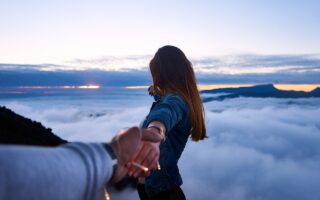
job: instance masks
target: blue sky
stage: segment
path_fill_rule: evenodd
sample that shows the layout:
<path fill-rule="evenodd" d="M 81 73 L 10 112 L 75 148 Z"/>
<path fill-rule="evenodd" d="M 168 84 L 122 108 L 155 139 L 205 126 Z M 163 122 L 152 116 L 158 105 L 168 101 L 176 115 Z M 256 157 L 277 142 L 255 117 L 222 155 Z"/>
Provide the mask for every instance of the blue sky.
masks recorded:
<path fill-rule="evenodd" d="M 172 44 L 181 48 L 188 56 L 193 58 L 225 55 L 244 54 L 289 54 L 302 55 L 319 54 L 320 34 L 320 2 L 315 0 L 241 0 L 230 0 L 220 1 L 198 0 L 190 1 L 174 0 L 150 1 L 146 0 L 128 1 L 121 1 L 93 0 L 88 1 L 74 0 L 56 0 L 52 1 L 34 0 L 9 0 L 0 2 L 0 63 L 33 64 L 53 63 L 58 64 L 72 63 L 75 59 L 94 59 L 106 56 L 151 55 L 160 47 L 166 44 Z"/>

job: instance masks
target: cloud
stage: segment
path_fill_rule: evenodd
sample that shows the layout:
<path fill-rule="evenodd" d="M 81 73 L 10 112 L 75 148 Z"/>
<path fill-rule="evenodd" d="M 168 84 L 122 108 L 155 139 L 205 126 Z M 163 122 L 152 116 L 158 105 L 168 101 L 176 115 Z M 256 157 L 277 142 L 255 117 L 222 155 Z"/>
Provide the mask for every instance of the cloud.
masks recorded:
<path fill-rule="evenodd" d="M 240 54 L 236 55 L 216 56 L 200 58 L 189 58 L 193 64 L 196 71 L 198 72 L 222 74 L 245 74 L 287 72 L 320 72 L 320 55 L 313 54 L 307 55 L 271 55 L 249 54 Z M 63 64 L 0 64 L 0 70 L 26 70 L 30 69 L 44 71 L 78 71 L 76 70 L 114 71 L 146 70 L 153 55 L 129 55 L 127 56 L 104 56 L 86 59 L 80 59 L 80 58 L 68 61 Z"/>
<path fill-rule="evenodd" d="M 320 55 L 272 55 L 250 54 L 239 54 L 237 55 L 230 55 L 215 57 L 207 58 L 193 59 L 193 63 L 196 65 L 214 65 L 220 64 L 232 67 L 240 66 L 245 67 L 253 67 L 260 66 L 269 67 L 286 66 L 290 65 L 295 66 L 295 65 L 308 66 L 319 66 L 320 59 Z"/>
<path fill-rule="evenodd" d="M 180 169 L 184 182 L 183 187 L 188 199 L 246 200 L 303 199 L 319 199 L 320 195 L 319 187 L 320 183 L 320 118 L 320 102 L 320 98 L 298 99 L 246 98 L 236 98 L 223 101 L 205 103 L 206 121 L 209 139 L 197 143 L 189 141 L 185 150 L 179 162 Z M 5 105 L 23 115 L 42 122 L 46 126 L 51 127 L 55 133 L 62 137 L 70 140 L 93 141 L 108 141 L 120 128 L 138 125 L 147 113 L 151 102 L 151 98 L 137 98 L 133 105 L 124 100 L 120 102 L 113 103 L 103 101 L 77 100 L 54 103 L 47 100 L 29 101 L 1 101 Z M 129 192 L 130 198 L 136 200 L 137 196 Z"/>
<path fill-rule="evenodd" d="M 80 69 L 82 68 L 86 69 L 103 70 L 114 71 L 112 70 L 120 71 L 141 70 L 146 70 L 150 61 L 152 57 L 151 55 L 131 55 L 127 56 L 104 56 L 96 58 L 86 59 L 75 59 L 71 61 L 65 62 L 70 65 L 76 66 Z"/>
<path fill-rule="evenodd" d="M 319 55 L 256 55 L 253 54 L 249 55 L 232 55 L 213 58 L 205 58 L 194 60 L 195 71 L 197 72 L 198 80 L 200 80 L 204 83 L 259 83 L 318 83 L 320 80 L 320 59 Z"/>
<path fill-rule="evenodd" d="M 134 103 L 126 109 L 121 109 L 120 107 L 123 102 L 120 101 L 115 104 L 110 105 L 103 103 L 91 102 L 89 99 L 84 101 L 77 101 L 78 106 L 73 106 L 69 104 L 65 104 L 62 100 L 61 102 L 40 101 L 40 104 L 35 106 L 32 102 L 25 104 L 14 101 L 10 101 L 4 105 L 12 109 L 19 114 L 37 121 L 41 122 L 44 126 L 52 128 L 53 132 L 61 137 L 71 141 L 87 141 L 85 142 L 109 141 L 120 129 L 133 126 L 138 126 L 143 113 L 147 114 L 148 108 Z M 138 115 L 134 115 L 131 113 L 141 113 Z"/>
<path fill-rule="evenodd" d="M 235 55 L 201 58 L 191 58 L 198 80 L 202 83 L 303 83 L 320 83 L 320 55 L 252 55 Z M 16 85 L 16 81 L 20 84 L 27 84 L 33 81 L 43 85 L 54 79 L 51 84 L 59 84 L 59 80 L 66 82 L 84 82 L 84 77 L 88 77 L 99 84 L 114 85 L 121 83 L 130 81 L 138 84 L 145 84 L 150 81 L 148 68 L 148 64 L 152 56 L 148 55 L 138 55 L 134 56 L 124 56 L 120 57 L 110 56 L 106 56 L 88 59 L 77 59 L 61 64 L 20 65 L 18 64 L 0 64 L 0 77 L 2 81 L 0 84 L 5 85 Z M 105 82 L 106 77 L 113 80 Z M 123 80 L 117 82 L 117 78 Z M 126 77 L 125 82 L 122 78 Z"/>
<path fill-rule="evenodd" d="M 15 71 L 26 72 L 41 71 L 47 67 L 50 66 L 55 67 L 59 67 L 59 65 L 49 64 L 16 64 L 4 63 L 0 63 L 0 70 L 5 71 Z"/>
<path fill-rule="evenodd" d="M 269 55 L 247 54 L 239 55 L 231 55 L 215 57 L 197 58 L 190 58 L 195 68 L 195 71 L 204 73 L 227 74 L 233 75 L 240 74 L 256 74 L 275 73 L 279 72 L 283 73 L 296 72 L 320 72 L 320 55 Z M 78 68 L 98 70 L 120 70 L 129 71 L 133 69 L 137 70 L 146 70 L 149 63 L 152 57 L 151 55 L 133 55 L 131 56 L 105 56 L 97 58 L 87 59 L 77 59 L 67 62 L 67 66 L 71 64 L 71 66 L 78 66 L 75 68 L 69 70 L 72 70 Z"/>
<path fill-rule="evenodd" d="M 222 102 L 213 102 L 206 105 L 207 115 L 207 126 L 210 138 L 199 145 L 195 143 L 189 143 L 180 163 L 182 172 L 185 176 L 184 188 L 189 197 L 201 196 L 201 199 L 257 199 L 261 200 L 268 199 L 316 199 L 320 197 L 320 193 L 317 188 L 320 183 L 320 160 L 319 156 L 320 134 L 320 121 L 316 116 L 320 115 L 319 99 L 293 100 L 295 104 L 290 104 L 290 100 L 238 98 L 233 100 Z M 214 108 L 220 110 L 209 111 Z"/>
<path fill-rule="evenodd" d="M 126 56 L 103 56 L 94 58 L 84 59 L 80 59 L 80 58 L 67 61 L 63 63 L 55 64 L 20 64 L 0 63 L 0 70 L 19 71 L 34 71 L 32 70 L 41 71 L 46 71 L 50 72 L 59 71 L 125 71 L 125 72 L 133 70 L 146 70 L 150 61 L 152 57 L 151 55 L 130 55 Z"/>
<path fill-rule="evenodd" d="M 246 74 L 231 74 L 209 73 L 197 72 L 197 80 L 204 84 L 212 84 L 235 83 L 245 83 L 254 84 L 277 83 L 288 83 L 297 84 L 301 83 L 312 84 L 316 84 L 320 82 L 320 72 L 302 72 L 291 72 L 286 73 L 282 72 L 272 73 L 264 73 L 258 74 L 254 73 Z"/>
<path fill-rule="evenodd" d="M 56 71 L 35 71 L 37 70 L 19 71 L 10 70 L 8 71 L 0 71 L 0 86 L 24 86 L 28 85 L 35 86 L 53 86 L 74 85 L 78 85 L 97 84 L 105 86 L 117 86 L 140 85 L 149 85 L 151 82 L 151 77 L 148 72 L 144 71 L 134 70 L 129 71 L 131 72 L 117 71 Z"/>

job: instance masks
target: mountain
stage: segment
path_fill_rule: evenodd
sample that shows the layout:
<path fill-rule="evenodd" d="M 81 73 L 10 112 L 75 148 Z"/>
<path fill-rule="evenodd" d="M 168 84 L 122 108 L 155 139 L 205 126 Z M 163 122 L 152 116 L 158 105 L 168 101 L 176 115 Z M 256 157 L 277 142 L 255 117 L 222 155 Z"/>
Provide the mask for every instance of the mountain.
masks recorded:
<path fill-rule="evenodd" d="M 314 95 L 320 95 L 320 87 L 318 87 L 312 91 L 310 92 Z"/>
<path fill-rule="evenodd" d="M 202 98 L 203 102 L 206 102 L 216 100 L 222 100 L 230 98 L 243 97 L 259 97 L 263 98 L 267 97 L 278 98 L 303 98 L 316 97 L 320 97 L 320 88 L 316 88 L 316 89 L 310 92 L 298 91 L 290 91 L 280 90 L 276 88 L 271 84 L 268 84 L 264 85 L 258 85 L 249 87 L 231 88 L 225 88 L 209 90 L 202 91 L 201 94 L 222 94 L 215 97 L 206 97 Z"/>
<path fill-rule="evenodd" d="M 32 120 L 24 117 L 15 113 L 9 109 L 5 107 L 0 106 L 0 144 L 21 144 L 26 145 L 49 146 L 57 146 L 61 144 L 66 143 L 67 141 L 59 137 L 52 132 L 52 129 L 44 127 L 41 123 Z"/>

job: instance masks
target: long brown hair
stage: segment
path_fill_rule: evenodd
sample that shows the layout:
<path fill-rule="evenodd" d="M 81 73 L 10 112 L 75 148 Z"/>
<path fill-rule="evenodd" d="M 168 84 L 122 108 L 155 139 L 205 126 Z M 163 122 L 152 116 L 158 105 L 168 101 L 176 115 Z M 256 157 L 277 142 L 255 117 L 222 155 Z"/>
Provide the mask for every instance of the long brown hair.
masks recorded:
<path fill-rule="evenodd" d="M 149 66 L 153 80 L 153 87 L 156 94 L 162 96 L 170 92 L 175 93 L 181 96 L 187 102 L 189 110 L 190 118 L 191 137 L 193 141 L 198 141 L 203 139 L 207 137 L 206 133 L 206 129 L 204 119 L 204 111 L 200 96 L 197 87 L 195 75 L 193 69 L 191 62 L 187 59 L 185 55 L 179 48 L 172 46 L 165 46 L 158 49 L 158 50 L 153 58 L 150 62 Z"/>

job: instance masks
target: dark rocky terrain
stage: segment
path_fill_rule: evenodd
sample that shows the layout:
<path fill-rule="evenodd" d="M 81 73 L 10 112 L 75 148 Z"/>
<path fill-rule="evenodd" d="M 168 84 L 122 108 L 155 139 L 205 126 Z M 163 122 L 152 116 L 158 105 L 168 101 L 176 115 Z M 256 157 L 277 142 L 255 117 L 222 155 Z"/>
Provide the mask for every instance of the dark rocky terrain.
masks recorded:
<path fill-rule="evenodd" d="M 0 107 L 0 144 L 21 144 L 26 145 L 49 146 L 57 146 L 61 144 L 68 142 L 54 134 L 50 128 L 46 128 L 40 123 L 24 117 L 15 113 L 9 109 L 5 107 Z"/>

